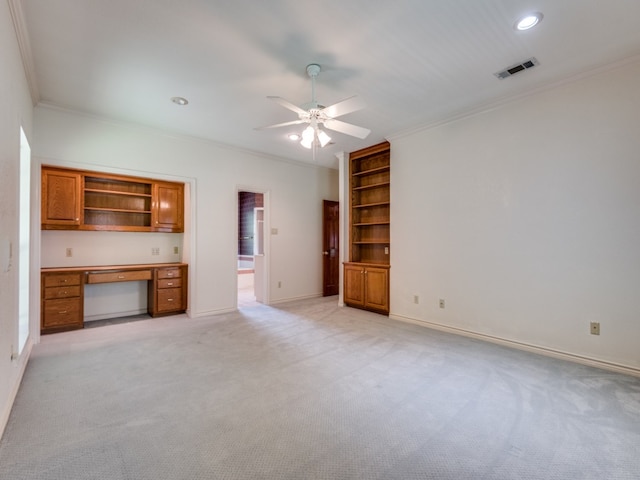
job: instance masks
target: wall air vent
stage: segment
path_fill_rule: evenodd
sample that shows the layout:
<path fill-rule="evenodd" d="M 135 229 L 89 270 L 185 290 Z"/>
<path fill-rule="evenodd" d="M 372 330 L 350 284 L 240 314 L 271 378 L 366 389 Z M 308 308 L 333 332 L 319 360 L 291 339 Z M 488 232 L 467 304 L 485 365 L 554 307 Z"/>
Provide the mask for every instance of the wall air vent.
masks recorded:
<path fill-rule="evenodd" d="M 530 58 L 522 62 L 511 66 L 501 71 L 494 74 L 497 78 L 501 80 L 523 71 L 531 68 L 535 66 L 539 65 L 539 63 L 535 57 Z"/>

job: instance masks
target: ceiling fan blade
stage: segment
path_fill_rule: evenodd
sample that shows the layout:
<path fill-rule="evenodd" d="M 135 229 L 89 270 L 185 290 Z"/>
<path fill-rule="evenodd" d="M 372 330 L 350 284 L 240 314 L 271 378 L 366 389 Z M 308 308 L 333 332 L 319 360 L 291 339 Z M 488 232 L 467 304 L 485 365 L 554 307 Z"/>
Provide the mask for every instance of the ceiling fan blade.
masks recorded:
<path fill-rule="evenodd" d="M 348 123 L 338 120 L 333 119 L 327 119 L 323 123 L 326 128 L 362 139 L 366 138 L 371 132 L 368 128 L 361 127 Z"/>
<path fill-rule="evenodd" d="M 323 114 L 330 118 L 334 118 L 365 108 L 366 106 L 365 102 L 356 96 L 353 96 L 348 98 L 330 106 L 324 108 L 322 111 Z"/>
<path fill-rule="evenodd" d="M 284 107 L 300 115 L 308 115 L 308 112 L 286 100 L 280 97 L 276 96 L 268 96 L 267 98 L 274 101 Z"/>
<path fill-rule="evenodd" d="M 303 124 L 301 123 L 306 123 L 306 120 L 302 120 L 298 119 L 298 120 L 291 121 L 267 126 L 253 128 L 256 130 L 260 130 L 276 128 L 292 125 Z"/>

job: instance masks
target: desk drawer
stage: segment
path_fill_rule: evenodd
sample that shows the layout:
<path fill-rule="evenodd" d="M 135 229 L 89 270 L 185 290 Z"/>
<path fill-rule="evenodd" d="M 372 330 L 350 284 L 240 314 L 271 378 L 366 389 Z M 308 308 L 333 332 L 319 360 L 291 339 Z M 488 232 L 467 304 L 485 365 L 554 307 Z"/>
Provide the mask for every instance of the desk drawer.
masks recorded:
<path fill-rule="evenodd" d="M 44 298 L 45 300 L 61 298 L 74 297 L 80 297 L 80 285 L 68 285 L 70 286 L 58 287 L 49 287 L 44 289 Z"/>
<path fill-rule="evenodd" d="M 55 274 L 48 274 L 43 274 L 44 283 L 44 287 L 54 287 L 70 285 L 80 285 L 81 281 L 81 273 Z"/>
<path fill-rule="evenodd" d="M 182 286 L 182 279 L 180 278 L 176 278 L 172 279 L 162 279 L 158 280 L 158 288 L 160 289 L 175 288 L 181 288 Z"/>
<path fill-rule="evenodd" d="M 158 291 L 158 311 L 162 312 L 179 310 L 183 310 L 184 308 L 182 304 L 182 295 L 183 293 L 181 288 L 166 288 Z"/>
<path fill-rule="evenodd" d="M 137 271 L 124 271 L 114 272 L 110 271 L 104 272 L 91 272 L 87 273 L 87 284 L 105 283 L 118 282 L 134 281 L 151 280 L 152 277 L 151 270 L 139 270 Z"/>
<path fill-rule="evenodd" d="M 159 268 L 157 271 L 157 278 L 160 279 L 174 278 L 178 278 L 182 276 L 182 269 L 179 267 L 170 267 L 166 268 Z"/>
<path fill-rule="evenodd" d="M 76 325 L 81 327 L 83 323 L 81 303 L 81 298 L 66 298 L 64 299 L 54 299 L 44 301 L 42 321 L 42 328 L 45 329 L 53 327 L 71 326 Z"/>

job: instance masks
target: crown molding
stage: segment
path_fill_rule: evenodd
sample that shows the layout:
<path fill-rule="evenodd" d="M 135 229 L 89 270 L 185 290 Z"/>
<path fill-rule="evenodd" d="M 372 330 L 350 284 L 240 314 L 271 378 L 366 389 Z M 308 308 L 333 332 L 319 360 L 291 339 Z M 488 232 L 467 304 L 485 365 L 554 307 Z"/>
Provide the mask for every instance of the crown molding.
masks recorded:
<path fill-rule="evenodd" d="M 35 65 L 30 44 L 28 32 L 24 16 L 21 0 L 7 0 L 19 48 L 23 66 L 32 101 L 34 107 L 40 100 L 40 96 L 37 84 L 35 70 Z"/>
<path fill-rule="evenodd" d="M 640 54 L 636 54 L 612 62 L 596 66 L 581 72 L 575 74 L 531 89 L 517 94 L 503 97 L 488 102 L 439 120 L 418 125 L 401 131 L 395 132 L 386 138 L 390 142 L 418 133 L 431 130 L 442 126 L 489 112 L 497 109 L 525 98 L 530 97 L 602 74 L 632 65 L 640 65 Z"/>

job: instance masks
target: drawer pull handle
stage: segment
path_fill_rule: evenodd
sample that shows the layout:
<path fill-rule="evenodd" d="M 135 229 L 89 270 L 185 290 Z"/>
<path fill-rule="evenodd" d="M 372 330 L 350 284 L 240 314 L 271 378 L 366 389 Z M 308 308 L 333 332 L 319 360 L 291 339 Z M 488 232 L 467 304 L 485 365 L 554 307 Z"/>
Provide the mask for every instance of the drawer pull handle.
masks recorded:
<path fill-rule="evenodd" d="M 67 279 L 63 279 L 62 281 L 61 279 L 61 283 L 67 283 L 68 280 Z"/>
<path fill-rule="evenodd" d="M 175 299 L 170 298 L 168 299 L 167 300 L 167 301 L 171 302 Z"/>
<path fill-rule="evenodd" d="M 123 275 L 118 275 L 117 279 L 118 278 L 119 279 L 123 279 L 126 277 Z"/>
<path fill-rule="evenodd" d="M 167 275 L 168 277 L 172 277 L 173 275 L 172 271 L 171 273 L 170 271 Z"/>
<path fill-rule="evenodd" d="M 173 282 L 168 282 L 167 285 L 169 286 L 173 286 Z"/>
<path fill-rule="evenodd" d="M 66 314 L 69 312 L 65 310 L 61 311 L 58 313 L 62 314 Z"/>

